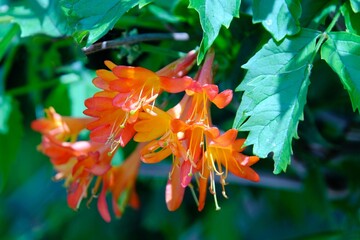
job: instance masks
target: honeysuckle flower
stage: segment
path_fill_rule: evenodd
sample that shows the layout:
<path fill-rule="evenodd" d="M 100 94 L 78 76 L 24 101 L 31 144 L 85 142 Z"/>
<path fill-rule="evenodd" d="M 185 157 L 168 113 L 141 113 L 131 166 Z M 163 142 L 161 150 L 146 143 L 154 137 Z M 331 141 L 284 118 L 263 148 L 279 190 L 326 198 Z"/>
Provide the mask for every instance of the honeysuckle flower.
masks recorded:
<path fill-rule="evenodd" d="M 96 197 L 98 210 L 103 219 L 108 223 L 111 219 L 107 198 L 111 194 L 112 209 L 119 218 L 127 205 L 137 208 L 140 204 L 135 189 L 135 184 L 141 162 L 148 163 L 157 163 L 168 158 L 172 161 L 172 166 L 166 186 L 165 197 L 168 209 L 173 212 L 181 205 L 186 187 L 190 187 L 197 202 L 199 212 L 204 208 L 208 186 L 214 197 L 216 209 L 219 209 L 216 194 L 215 181 L 219 178 L 223 196 L 227 197 L 225 190 L 226 180 L 229 172 L 239 177 L 253 181 L 259 181 L 259 176 L 250 166 L 259 160 L 259 157 L 242 155 L 244 139 L 237 139 L 237 130 L 231 129 L 222 134 L 220 130 L 211 123 L 210 104 L 214 104 L 221 109 L 229 104 L 233 95 L 232 90 L 219 91 L 218 85 L 213 84 L 212 67 L 214 53 L 209 51 L 203 65 L 198 72 L 194 80 L 185 75 L 195 62 L 196 52 L 191 53 L 156 72 L 140 67 L 118 66 L 109 61 L 104 61 L 109 70 L 103 69 L 96 71 L 97 76 L 92 83 L 101 90 L 85 101 L 86 110 L 83 112 L 90 118 L 81 118 L 63 117 L 50 108 L 46 110 L 47 118 L 36 120 L 32 123 L 32 128 L 42 134 L 42 142 L 37 149 L 49 157 L 57 172 L 55 180 L 64 179 L 68 192 L 67 200 L 70 207 L 77 210 L 83 199 L 89 197 L 88 203 Z M 165 112 L 155 104 L 156 97 L 163 91 L 171 93 L 185 92 L 181 101 Z M 115 152 L 121 147 L 125 147 L 131 139 L 139 143 L 136 149 L 118 166 L 111 162 Z M 77 141 L 79 133 L 86 128 L 90 131 L 90 141 Z M 194 177 L 199 188 L 199 201 L 191 183 Z"/>
<path fill-rule="evenodd" d="M 101 142 L 111 145 L 111 153 L 119 146 L 125 146 L 128 141 L 132 138 L 134 133 L 132 124 L 136 122 L 139 114 L 144 106 L 154 104 L 155 100 L 161 91 L 166 91 L 171 93 L 175 93 L 183 91 L 192 83 L 192 79 L 184 76 L 194 63 L 196 54 L 193 52 L 162 69 L 157 73 L 141 67 L 118 66 L 109 61 L 105 61 L 106 66 L 111 70 L 100 70 L 96 71 L 97 76 L 93 81 L 94 85 L 103 90 L 84 102 L 87 108 L 84 112 L 87 115 L 95 118 L 95 121 L 88 125 L 88 129 L 91 130 L 90 138 L 94 141 Z"/>
<path fill-rule="evenodd" d="M 110 164 L 113 157 L 110 153 L 110 148 L 105 144 L 89 141 L 75 141 L 67 142 L 69 136 L 76 136 L 86 125 L 82 119 L 68 117 L 64 117 L 56 113 L 54 108 L 46 109 L 47 118 L 35 120 L 32 124 L 33 129 L 43 134 L 41 143 L 38 147 L 39 151 L 48 156 L 56 171 L 55 180 L 64 180 L 64 184 L 68 191 L 67 201 L 70 208 L 77 209 L 84 198 L 88 198 L 89 192 L 88 187 L 94 182 L 94 186 L 91 191 L 91 196 L 97 195 L 99 187 L 103 185 L 98 204 L 98 208 L 100 213 L 107 222 L 108 218 L 104 213 L 104 201 L 103 197 L 105 188 L 114 192 L 113 202 L 117 202 L 123 191 L 129 191 L 130 195 L 129 204 L 136 207 L 138 201 L 133 189 L 133 185 L 136 178 L 140 160 L 139 153 L 136 151 L 124 164 L 119 167 L 114 167 Z M 115 208 L 116 215 L 120 215 L 121 208 Z M 86 123 L 90 121 L 85 119 Z M 92 196 L 89 201 L 93 198 Z"/>
<path fill-rule="evenodd" d="M 219 175 L 220 179 L 220 183 L 222 186 L 222 193 L 225 198 L 228 198 L 225 191 L 226 179 L 229 171 L 239 177 L 256 182 L 259 181 L 259 176 L 250 166 L 257 162 L 260 159 L 256 156 L 247 156 L 241 153 L 244 150 L 243 145 L 245 139 L 236 139 L 238 131 L 235 129 L 231 129 L 216 138 L 209 138 L 206 151 L 198 165 L 199 176 L 199 204 L 198 208 L 200 212 L 204 207 L 207 189 L 208 179 L 210 179 L 210 191 L 214 196 L 216 209 L 220 209 L 217 202 L 215 183 L 215 175 Z"/>
<path fill-rule="evenodd" d="M 95 119 L 86 126 L 90 131 L 90 139 L 93 141 L 110 145 L 111 152 L 115 151 L 119 145 L 123 147 L 127 144 L 134 134 L 133 124 L 127 122 L 129 118 L 129 113 L 127 113 L 120 108 L 115 107 L 112 103 L 113 99 L 109 96 L 104 95 L 108 92 L 103 92 L 102 96 L 95 95 L 94 97 L 90 98 L 85 101 L 85 105 L 88 109 L 84 111 L 85 114 L 94 118 Z"/>
<path fill-rule="evenodd" d="M 36 131 L 40 132 L 40 133 L 45 135 L 49 135 L 61 141 L 75 141 L 79 133 L 85 128 L 88 123 L 92 121 L 90 118 L 84 118 L 64 117 L 57 113 L 53 107 L 48 107 L 50 108 L 44 110 L 45 112 L 45 118 L 37 119 L 31 123 L 31 128 Z"/>

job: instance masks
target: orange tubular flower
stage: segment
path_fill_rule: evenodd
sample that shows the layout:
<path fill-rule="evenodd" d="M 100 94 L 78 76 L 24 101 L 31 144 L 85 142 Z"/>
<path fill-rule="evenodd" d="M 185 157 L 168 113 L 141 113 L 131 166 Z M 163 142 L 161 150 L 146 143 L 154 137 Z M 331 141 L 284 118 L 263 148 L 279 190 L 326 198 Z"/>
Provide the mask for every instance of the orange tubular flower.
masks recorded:
<path fill-rule="evenodd" d="M 64 179 L 68 192 L 67 201 L 70 208 L 77 209 L 83 199 L 87 197 L 90 184 L 96 179 L 95 184 L 91 192 L 91 196 L 96 195 L 102 182 L 103 184 L 103 190 L 101 191 L 98 203 L 98 210 L 106 222 L 110 220 L 104 212 L 104 205 L 106 190 L 113 192 L 113 201 L 117 202 L 122 192 L 127 191 L 131 193 L 129 202 L 132 206 L 137 207 L 138 203 L 133 187 L 136 178 L 140 160 L 138 151 L 134 154 L 124 164 L 119 167 L 111 167 L 112 156 L 109 154 L 110 150 L 109 146 L 103 144 L 90 141 L 78 141 L 66 142 L 70 136 L 75 140 L 79 132 L 85 127 L 88 119 L 83 120 L 69 117 L 63 117 L 55 112 L 56 111 L 52 108 L 46 110 L 48 118 L 35 120 L 32 124 L 32 127 L 43 134 L 42 141 L 38 148 L 43 153 L 49 157 L 57 172 L 54 179 L 59 180 Z M 120 209 L 114 208 L 116 215 L 120 215 Z"/>
<path fill-rule="evenodd" d="M 95 118 L 96 120 L 88 125 L 88 129 L 91 130 L 90 138 L 95 141 L 109 144 L 111 147 L 111 152 L 114 152 L 119 145 L 124 146 L 134 136 L 133 125 L 137 120 L 142 107 L 153 103 L 162 90 L 174 93 L 183 91 L 191 84 L 192 79 L 188 77 L 183 77 L 194 63 L 196 55 L 194 51 L 162 69 L 157 74 L 151 71 L 140 67 L 118 66 L 109 61 L 104 62 L 110 70 L 97 70 L 97 76 L 93 81 L 94 85 L 103 90 L 84 102 L 87 108 L 84 112 L 85 114 Z"/>
<path fill-rule="evenodd" d="M 75 141 L 79 133 L 85 128 L 88 123 L 93 120 L 89 118 L 80 118 L 64 117 L 58 114 L 54 109 L 55 108 L 49 107 L 51 108 L 45 109 L 46 118 L 38 119 L 31 123 L 31 128 L 36 131 L 40 132 L 41 134 L 51 136 L 55 138 L 60 141 L 65 141 L 69 140 L 71 141 Z"/>
<path fill-rule="evenodd" d="M 244 149 L 242 146 L 245 140 L 246 139 L 236 139 L 237 135 L 237 130 L 231 129 L 216 138 L 209 138 L 206 151 L 198 165 L 199 172 L 200 176 L 199 181 L 199 204 L 198 208 L 200 212 L 204 207 L 206 195 L 208 178 L 210 178 L 210 192 L 214 195 L 216 210 L 220 209 L 217 202 L 215 186 L 215 175 L 220 175 L 220 182 L 222 186 L 222 193 L 225 198 L 228 198 L 225 191 L 226 179 L 229 171 L 235 175 L 242 178 L 257 182 L 259 178 L 258 174 L 253 169 L 249 168 L 260 159 L 256 156 L 246 156 L 241 153 Z"/>

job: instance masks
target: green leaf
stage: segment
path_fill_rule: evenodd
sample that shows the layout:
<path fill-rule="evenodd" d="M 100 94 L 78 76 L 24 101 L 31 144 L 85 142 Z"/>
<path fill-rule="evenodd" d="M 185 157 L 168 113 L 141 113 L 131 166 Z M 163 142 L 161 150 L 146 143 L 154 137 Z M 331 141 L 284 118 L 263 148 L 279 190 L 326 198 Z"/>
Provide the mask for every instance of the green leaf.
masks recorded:
<path fill-rule="evenodd" d="M 358 13 L 360 10 L 360 0 L 350 0 L 350 3 L 352 8 L 355 13 Z"/>
<path fill-rule="evenodd" d="M 219 33 L 220 29 L 222 25 L 228 29 L 233 18 L 234 17 L 239 17 L 239 11 L 241 3 L 241 0 L 229 0 L 225 1 L 219 0 L 190 0 L 189 8 L 193 8 L 199 13 L 200 21 L 204 33 L 199 52 L 197 59 L 197 63 L 201 63 L 207 51 L 211 46 Z"/>
<path fill-rule="evenodd" d="M 61 0 L 60 3 L 62 9 L 67 17 L 67 23 L 73 34 L 78 35 L 82 35 L 83 31 L 88 31 L 89 34 L 87 40 L 86 46 L 89 46 L 103 36 L 110 30 L 114 27 L 115 23 L 119 20 L 122 15 L 132 8 L 139 4 L 139 1 L 143 5 L 149 1 L 133 0 L 124 0 L 120 1 L 108 0 L 101 1 L 101 3 L 97 0 Z"/>
<path fill-rule="evenodd" d="M 0 23 L 0 60 L 2 59 L 5 54 L 6 51 L 13 41 L 14 39 L 20 35 L 20 28 L 18 24 L 14 23 Z"/>
<path fill-rule="evenodd" d="M 242 67 L 249 70 L 248 71 L 242 83 L 238 86 L 237 91 L 244 91 L 241 103 L 237 112 L 233 127 L 241 131 L 250 131 L 245 145 L 254 145 L 253 151 L 258 156 L 263 158 L 273 151 L 273 158 L 275 162 L 274 173 L 278 173 L 285 170 L 290 161 L 290 157 L 292 153 L 291 145 L 293 136 L 297 138 L 297 129 L 298 123 L 303 117 L 303 110 L 306 100 L 307 90 L 309 83 L 309 77 L 315 52 L 316 40 L 320 33 L 316 31 L 307 29 L 303 29 L 300 34 L 293 37 L 286 37 L 281 43 L 277 43 L 272 39 Z"/>
<path fill-rule="evenodd" d="M 261 22 L 265 29 L 267 29 L 278 42 L 287 35 L 291 36 L 299 32 L 301 28 L 300 26 L 299 19 L 301 15 L 302 9 L 299 0 L 254 0 L 253 5 L 253 23 L 257 23 Z"/>
<path fill-rule="evenodd" d="M 348 32 L 360 35 L 360 13 L 355 13 L 352 11 L 349 3 L 342 4 L 341 11 L 344 17 L 346 27 Z"/>
<path fill-rule="evenodd" d="M 9 96 L 3 94 L 0 98 L 0 154 L 1 158 L 0 165 L 0 193 L 3 187 L 7 180 L 9 173 L 11 164 L 12 164 L 16 157 L 23 133 L 23 126 L 22 122 L 21 113 L 17 102 Z"/>
<path fill-rule="evenodd" d="M 329 65 L 339 76 L 342 83 L 344 87 L 349 93 L 352 104 L 353 110 L 360 109 L 360 42 L 360 37 L 354 34 L 343 32 L 333 32 L 328 34 L 328 39 L 323 45 L 321 49 L 321 58 L 325 60 Z"/>
<path fill-rule="evenodd" d="M 30 36 L 36 34 L 45 34 L 54 37 L 59 37 L 64 35 L 70 32 L 70 30 L 67 26 L 66 19 L 59 6 L 58 1 L 42 0 L 25 0 L 21 1 L 17 1 L 10 4 L 8 12 L 6 13 L 14 23 L 15 22 L 21 26 L 21 37 L 25 37 Z"/>

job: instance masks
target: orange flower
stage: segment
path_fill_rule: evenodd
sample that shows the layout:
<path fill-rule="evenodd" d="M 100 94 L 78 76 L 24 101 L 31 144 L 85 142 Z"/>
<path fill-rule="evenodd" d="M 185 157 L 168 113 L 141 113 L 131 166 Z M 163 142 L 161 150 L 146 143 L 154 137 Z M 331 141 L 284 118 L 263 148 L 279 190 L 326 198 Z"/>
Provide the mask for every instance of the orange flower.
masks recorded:
<path fill-rule="evenodd" d="M 68 192 L 67 201 L 70 208 L 77 209 L 84 198 L 88 197 L 88 189 L 92 182 L 96 181 L 91 191 L 91 196 L 95 196 L 103 182 L 103 190 L 101 191 L 98 203 L 98 210 L 106 222 L 110 219 L 104 213 L 104 201 L 107 188 L 114 192 L 113 202 L 117 202 L 123 192 L 129 191 L 131 193 L 130 204 L 136 207 L 137 199 L 132 187 L 136 178 L 139 165 L 139 153 L 135 152 L 129 160 L 119 167 L 111 167 L 111 161 L 113 156 L 109 154 L 110 150 L 109 146 L 91 141 L 78 141 L 66 142 L 71 136 L 72 140 L 76 138 L 79 133 L 89 121 L 85 119 L 66 117 L 57 114 L 53 108 L 46 109 L 47 118 L 35 120 L 32 124 L 32 127 L 43 134 L 41 143 L 38 148 L 43 153 L 49 157 L 57 172 L 54 179 L 59 180 L 64 179 Z M 121 208 L 115 208 L 116 214 L 119 215 Z"/>
<path fill-rule="evenodd" d="M 91 130 L 90 138 L 95 141 L 109 144 L 111 147 L 111 152 L 114 152 L 118 146 L 125 146 L 134 135 L 133 124 L 136 122 L 142 107 L 153 103 L 156 98 L 162 90 L 174 93 L 182 91 L 191 84 L 192 79 L 188 77 L 183 77 L 187 72 L 194 62 L 196 54 L 193 51 L 183 58 L 178 60 L 164 68 L 157 73 L 151 71 L 140 67 L 118 66 L 108 60 L 104 62 L 110 70 L 100 70 L 96 71 L 98 77 L 93 80 L 94 85 L 103 90 L 84 102 L 87 108 L 84 112 L 87 115 L 95 118 L 96 120 L 88 125 L 88 129 Z"/>
<path fill-rule="evenodd" d="M 78 135 L 86 126 L 92 120 L 89 118 L 81 118 L 65 117 L 60 115 L 55 111 L 53 107 L 44 110 L 46 114 L 46 118 L 43 118 L 35 120 L 31 123 L 31 128 L 34 130 L 39 132 L 44 135 L 50 135 L 59 140 L 60 141 L 75 141 Z"/>
<path fill-rule="evenodd" d="M 244 149 L 242 146 L 245 140 L 246 139 L 236 139 L 237 134 L 237 130 L 231 129 L 216 138 L 210 138 L 207 147 L 206 151 L 202 159 L 198 164 L 198 168 L 200 176 L 199 181 L 199 204 L 198 208 L 200 212 L 204 207 L 206 195 L 208 178 L 210 178 L 210 192 L 214 195 L 216 210 L 220 209 L 217 202 L 215 184 L 215 175 L 220 175 L 220 182 L 222 186 L 222 193 L 225 198 L 227 198 L 225 190 L 226 180 L 229 171 L 239 177 L 253 181 L 259 181 L 259 177 L 257 173 L 249 167 L 260 159 L 256 156 L 246 156 L 241 153 Z"/>

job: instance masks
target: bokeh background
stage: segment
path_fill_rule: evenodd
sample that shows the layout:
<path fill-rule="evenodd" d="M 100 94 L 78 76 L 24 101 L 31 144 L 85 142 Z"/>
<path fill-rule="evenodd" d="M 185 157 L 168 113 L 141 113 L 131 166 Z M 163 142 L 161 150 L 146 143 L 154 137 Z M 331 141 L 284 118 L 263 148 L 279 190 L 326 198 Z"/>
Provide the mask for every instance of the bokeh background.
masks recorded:
<path fill-rule="evenodd" d="M 221 211 L 215 211 L 214 201 L 209 193 L 204 211 L 199 212 L 188 189 L 182 206 L 176 212 L 169 212 L 166 207 L 164 194 L 170 162 L 142 166 L 136 187 L 142 203 L 139 210 L 127 208 L 122 218 L 106 224 L 97 212 L 95 200 L 87 206 L 85 200 L 76 212 L 67 207 L 66 190 L 61 182 L 51 180 L 55 173 L 48 159 L 36 150 L 41 137 L 30 129 L 30 121 L 43 116 L 43 108 L 52 106 L 63 115 L 80 116 L 85 108 L 83 102 L 96 91 L 91 82 L 97 69 L 104 68 L 103 60 L 109 59 L 118 64 L 141 66 L 155 71 L 199 45 L 202 35 L 197 13 L 192 9 L 187 9 L 188 1 L 157 1 L 141 9 L 133 8 L 118 21 L 115 28 L 98 41 L 104 41 L 146 33 L 187 32 L 189 40 L 157 39 L 149 42 L 139 41 L 135 44 L 121 45 L 117 48 L 86 54 L 81 46 L 71 37 L 55 37 L 48 34 L 47 24 L 42 24 L 43 33 L 34 30 L 44 19 L 47 8 L 42 8 L 44 1 L 0 1 L 0 109 L 0 239 L 236 239 L 360 239 L 360 112 L 353 112 L 349 98 L 337 77 L 324 61 L 317 59 L 314 65 L 304 117 L 299 126 L 299 139 L 294 141 L 292 162 L 286 173 L 274 175 L 271 155 L 254 166 L 262 180 L 255 184 L 229 176 L 227 190 L 228 200 L 219 195 Z M 251 1 L 242 1 L 241 17 L 234 19 L 229 29 L 222 28 L 214 46 L 216 55 L 215 80 L 221 89 L 235 89 L 245 74 L 241 67 L 270 37 L 260 24 L 253 24 L 251 20 Z M 242 93 L 235 93 L 233 102 L 223 112 L 213 108 L 213 123 L 223 129 L 231 128 Z M 19 36 L 17 28 L 6 23 L 8 18 L 15 18 L 25 22 L 34 33 L 24 37 Z M 310 20 L 302 18 L 303 24 L 311 24 Z M 9 30 L 15 32 L 8 41 Z"/>

